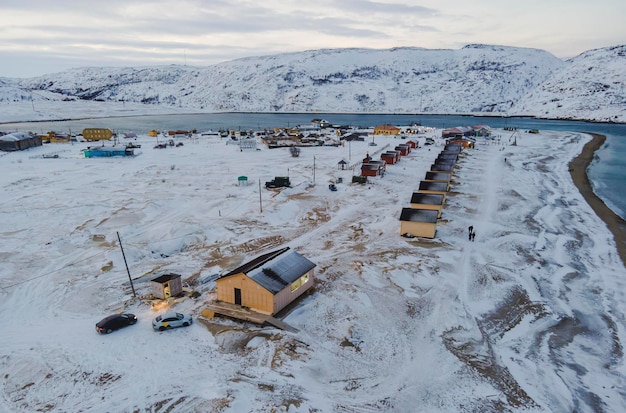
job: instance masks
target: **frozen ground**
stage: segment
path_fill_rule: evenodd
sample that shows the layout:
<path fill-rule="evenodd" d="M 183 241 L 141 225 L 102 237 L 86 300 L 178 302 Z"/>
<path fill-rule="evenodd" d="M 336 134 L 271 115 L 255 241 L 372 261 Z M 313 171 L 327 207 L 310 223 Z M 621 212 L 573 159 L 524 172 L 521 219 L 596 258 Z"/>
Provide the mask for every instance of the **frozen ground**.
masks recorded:
<path fill-rule="evenodd" d="M 377 148 L 358 141 L 344 147 L 303 148 L 300 158 L 292 158 L 286 149 L 243 151 L 216 138 L 185 141 L 182 147 L 155 150 L 153 138 L 141 135 L 142 153 L 135 158 L 85 159 L 79 150 L 87 144 L 51 144 L 24 152 L 0 154 L 0 258 L 0 310 L 4 328 L 0 344 L 0 412 L 383 412 L 624 412 L 626 408 L 623 344 L 625 337 L 624 265 L 620 262 L 610 232 L 579 195 L 567 170 L 569 160 L 580 152 L 589 135 L 545 131 L 539 135 L 521 134 L 515 147 L 505 137 L 500 144 L 483 142 L 462 155 L 435 240 L 409 240 L 399 236 L 399 215 L 443 146 L 421 147 L 365 186 L 350 183 L 351 171 L 337 170 L 341 158 L 357 163 L 367 151 L 398 143 L 394 138 L 376 138 Z M 190 328 L 154 333 L 149 321 L 164 308 L 153 308 L 148 301 L 133 298 L 116 233 L 120 234 L 138 296 L 148 294 L 149 280 L 166 271 L 182 273 L 186 286 L 200 295 L 175 303 L 173 309 L 199 317 L 206 302 L 214 297 L 211 276 L 273 249 L 288 245 L 316 263 L 317 287 L 284 318 L 300 332 L 292 333 L 225 320 L 197 321 Z M 93 325 L 104 316 L 117 311 L 133 312 L 140 318 L 137 325 L 104 337 L 97 334 Z M 289 174 L 294 187 L 276 193 L 258 186 L 273 176 Z M 469 224 L 477 229 L 475 243 L 466 239 Z M 328 183 L 341 177 L 337 192 L 328 191 Z M 237 186 L 240 175 L 248 176 L 250 185 Z"/>

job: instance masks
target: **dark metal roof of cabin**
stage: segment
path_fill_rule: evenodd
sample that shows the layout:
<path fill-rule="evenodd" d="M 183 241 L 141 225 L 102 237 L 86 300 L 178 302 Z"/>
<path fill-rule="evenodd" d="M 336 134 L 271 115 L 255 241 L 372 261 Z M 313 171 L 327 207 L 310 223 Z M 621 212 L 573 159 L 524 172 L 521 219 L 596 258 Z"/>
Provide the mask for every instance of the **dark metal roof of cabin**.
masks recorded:
<path fill-rule="evenodd" d="M 451 179 L 451 173 L 449 172 L 436 172 L 428 171 L 430 172 L 426 172 L 425 177 L 426 180 L 443 180 L 450 181 Z"/>
<path fill-rule="evenodd" d="M 151 280 L 152 282 L 163 283 L 164 283 L 176 278 L 180 278 L 182 276 L 178 274 L 165 274 Z"/>
<path fill-rule="evenodd" d="M 419 204 L 438 205 L 443 205 L 444 195 L 442 194 L 435 194 L 425 193 L 413 192 L 411 199 L 411 204 Z"/>
<path fill-rule="evenodd" d="M 442 151 L 438 156 L 438 159 L 450 159 L 457 160 L 459 155 L 457 152 Z"/>
<path fill-rule="evenodd" d="M 445 164 L 435 163 L 431 165 L 431 171 L 452 171 L 454 168 L 454 164 Z"/>
<path fill-rule="evenodd" d="M 420 181 L 419 189 L 422 190 L 441 191 L 445 192 L 448 188 L 447 184 L 444 182 L 436 182 Z"/>
<path fill-rule="evenodd" d="M 287 247 L 260 256 L 246 263 L 225 275 L 222 278 L 236 274 L 243 273 L 269 291 L 274 294 L 278 293 L 293 282 L 316 266 L 315 264 L 298 253 Z"/>
<path fill-rule="evenodd" d="M 436 210 L 430 210 L 411 208 L 402 208 L 400 219 L 400 221 L 418 222 L 431 223 L 436 223 L 439 212 Z"/>

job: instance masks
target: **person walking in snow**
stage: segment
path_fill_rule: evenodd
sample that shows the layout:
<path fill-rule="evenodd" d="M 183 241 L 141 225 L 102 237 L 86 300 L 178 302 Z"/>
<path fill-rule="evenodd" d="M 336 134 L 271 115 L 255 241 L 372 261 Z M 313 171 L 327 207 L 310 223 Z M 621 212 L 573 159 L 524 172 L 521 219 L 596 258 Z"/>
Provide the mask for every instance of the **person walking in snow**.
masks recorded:
<path fill-rule="evenodd" d="M 476 233 L 473 231 L 470 236 L 471 238 L 471 240 L 473 243 L 475 236 Z"/>

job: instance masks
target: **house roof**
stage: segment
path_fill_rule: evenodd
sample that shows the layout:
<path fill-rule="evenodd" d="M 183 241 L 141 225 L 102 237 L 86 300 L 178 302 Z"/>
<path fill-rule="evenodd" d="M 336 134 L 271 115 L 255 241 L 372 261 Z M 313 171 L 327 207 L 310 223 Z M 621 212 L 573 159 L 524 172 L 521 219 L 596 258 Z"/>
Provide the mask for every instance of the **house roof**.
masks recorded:
<path fill-rule="evenodd" d="M 424 190 L 437 191 L 446 192 L 447 190 L 447 184 L 444 182 L 435 182 L 421 181 L 419 186 L 419 190 Z"/>
<path fill-rule="evenodd" d="M 171 274 L 165 274 L 151 280 L 153 282 L 160 283 L 164 283 L 169 281 L 173 279 L 179 278 L 182 276 L 178 274 L 174 274 L 170 273 Z"/>
<path fill-rule="evenodd" d="M 431 165 L 431 171 L 451 171 L 453 170 L 455 165 L 452 163 L 447 164 L 443 163 L 437 163 L 437 162 Z"/>
<path fill-rule="evenodd" d="M 243 273 L 269 291 L 274 294 L 278 293 L 293 282 L 316 266 L 315 264 L 296 252 L 287 247 L 262 255 L 248 262 L 228 273 L 220 278 L 225 278 L 236 274 Z"/>
<path fill-rule="evenodd" d="M 451 179 L 451 173 L 449 172 L 434 172 L 430 171 L 425 173 L 425 180 L 441 180 L 450 181 Z"/>
<path fill-rule="evenodd" d="M 443 205 L 444 196 L 441 194 L 434 194 L 414 192 L 411 198 L 411 204 L 439 205 Z"/>
<path fill-rule="evenodd" d="M 429 223 L 436 223 L 439 213 L 437 210 L 430 210 L 411 208 L 402 208 L 400 219 L 400 221 L 418 222 Z"/>

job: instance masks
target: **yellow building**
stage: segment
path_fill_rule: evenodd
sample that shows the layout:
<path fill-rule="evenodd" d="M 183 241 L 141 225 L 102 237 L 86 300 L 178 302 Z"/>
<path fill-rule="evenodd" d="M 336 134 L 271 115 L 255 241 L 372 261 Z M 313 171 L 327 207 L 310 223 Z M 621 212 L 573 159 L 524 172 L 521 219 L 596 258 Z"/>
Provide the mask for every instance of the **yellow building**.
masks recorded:
<path fill-rule="evenodd" d="M 433 238 L 435 237 L 437 219 L 439 212 L 435 210 L 431 210 L 408 208 L 403 208 L 401 212 L 400 221 L 400 235 L 409 235 L 414 237 Z"/>
<path fill-rule="evenodd" d="M 374 135 L 399 135 L 401 130 L 397 127 L 392 125 L 379 125 L 374 128 Z"/>
<path fill-rule="evenodd" d="M 304 293 L 313 286 L 315 264 L 296 252 L 287 247 L 260 256 L 237 268 L 216 280 L 217 297 L 218 301 L 247 307 L 261 313 L 274 315 Z"/>
<path fill-rule="evenodd" d="M 92 141 L 109 140 L 113 137 L 113 133 L 110 129 L 104 128 L 85 128 L 82 133 L 83 137 L 86 141 Z"/>

